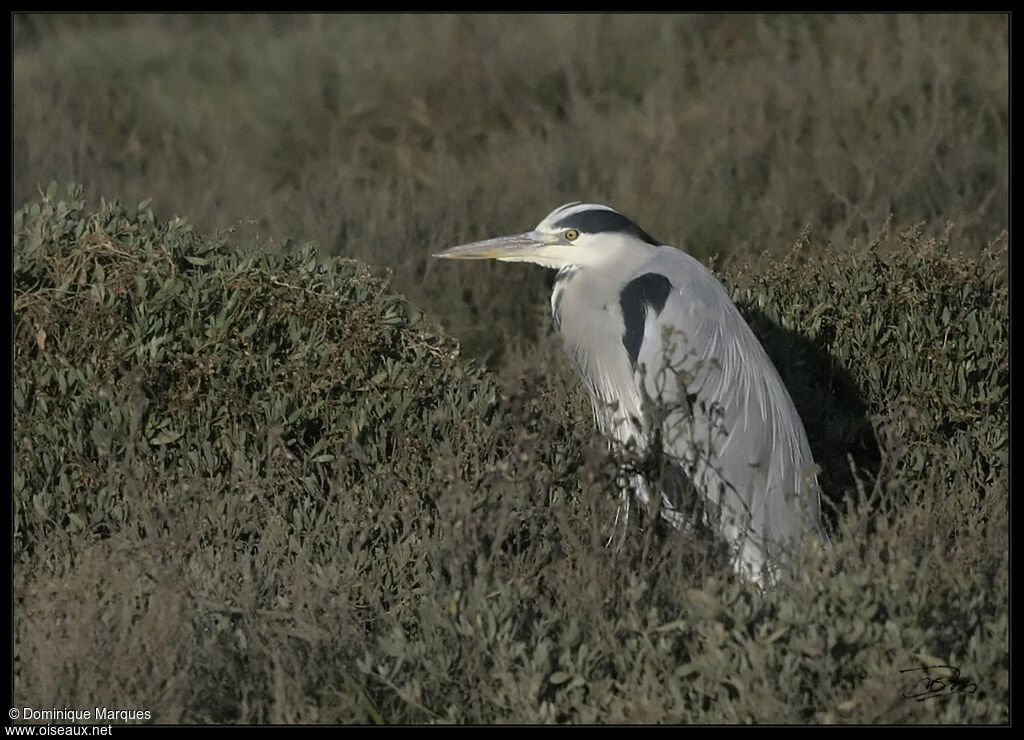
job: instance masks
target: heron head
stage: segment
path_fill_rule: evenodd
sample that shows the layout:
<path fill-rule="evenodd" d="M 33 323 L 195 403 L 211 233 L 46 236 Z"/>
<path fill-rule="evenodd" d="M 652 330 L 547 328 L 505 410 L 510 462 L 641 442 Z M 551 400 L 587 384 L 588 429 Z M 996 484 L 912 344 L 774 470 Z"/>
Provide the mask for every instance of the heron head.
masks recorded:
<path fill-rule="evenodd" d="M 600 263 L 613 258 L 624 249 L 636 249 L 639 245 L 655 246 L 660 244 L 626 217 L 607 206 L 574 202 L 558 207 L 542 220 L 535 229 L 523 233 L 493 238 L 454 247 L 433 255 L 438 258 L 451 259 L 492 259 L 511 262 L 530 262 L 554 269 Z"/>

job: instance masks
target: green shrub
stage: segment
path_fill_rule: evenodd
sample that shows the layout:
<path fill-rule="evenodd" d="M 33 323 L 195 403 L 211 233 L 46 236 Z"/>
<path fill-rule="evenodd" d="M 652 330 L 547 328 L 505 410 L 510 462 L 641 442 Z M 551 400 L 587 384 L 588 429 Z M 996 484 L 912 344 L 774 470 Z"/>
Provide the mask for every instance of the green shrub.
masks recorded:
<path fill-rule="evenodd" d="M 835 506 L 832 550 L 807 554 L 779 586 L 767 592 L 741 581 L 680 534 L 642 520 L 606 547 L 616 512 L 615 464 L 593 433 L 585 401 L 574 380 L 535 349 L 535 371 L 496 378 L 458 357 L 458 347 L 357 262 L 318 259 L 310 246 L 270 255 L 232 233 L 205 238 L 180 219 L 158 223 L 146 206 L 85 208 L 80 190 L 52 190 L 14 215 L 14 694 L 16 706 L 145 708 L 156 722 L 1008 722 L 1008 328 L 1005 272 L 993 254 L 966 261 L 913 229 L 822 259 L 789 259 L 728 280 L 787 376 L 827 473 L 852 454 L 853 471 L 825 479 Z M 920 666 L 958 665 L 964 689 L 924 701 L 903 696 Z"/>
<path fill-rule="evenodd" d="M 755 275 L 740 275 L 735 298 L 754 313 L 770 314 L 772 326 L 763 333 L 777 365 L 788 377 L 823 468 L 835 475 L 848 465 L 847 453 L 874 472 L 884 463 L 889 472 L 924 484 L 923 491 L 954 490 L 980 499 L 986 491 L 1007 486 L 1009 410 L 1009 348 L 1008 293 L 1005 268 L 1005 234 L 974 260 L 956 254 L 948 236 L 926 238 L 920 225 L 894 233 L 887 227 L 867 247 L 838 254 L 807 237 L 799 246 L 802 263 L 790 257 L 765 267 Z M 794 342 L 794 331 L 804 338 Z"/>
<path fill-rule="evenodd" d="M 331 481 L 357 483 L 347 493 L 361 496 L 367 465 L 403 486 L 416 486 L 423 466 L 432 462 L 440 445 L 458 445 L 494 412 L 494 383 L 455 362 L 456 344 L 422 330 L 404 303 L 354 261 L 336 261 L 328 269 L 308 247 L 283 258 L 199 237 L 183 219 L 156 225 L 148 209 L 131 215 L 114 203 L 88 214 L 75 190 L 67 202 L 48 197 L 17 213 L 14 269 L 16 282 L 15 437 L 19 463 L 14 492 L 32 491 L 15 510 L 15 541 L 18 554 L 31 555 L 36 543 L 65 535 L 106 535 L 124 526 L 137 526 L 140 513 L 126 508 L 117 493 L 126 486 L 151 488 L 155 474 L 168 488 L 148 491 L 149 504 L 179 500 L 181 488 L 201 479 L 211 495 L 253 481 L 291 502 L 280 514 L 299 527 L 311 522 L 310 497 L 323 498 Z M 413 487 L 410 496 L 427 495 Z"/>

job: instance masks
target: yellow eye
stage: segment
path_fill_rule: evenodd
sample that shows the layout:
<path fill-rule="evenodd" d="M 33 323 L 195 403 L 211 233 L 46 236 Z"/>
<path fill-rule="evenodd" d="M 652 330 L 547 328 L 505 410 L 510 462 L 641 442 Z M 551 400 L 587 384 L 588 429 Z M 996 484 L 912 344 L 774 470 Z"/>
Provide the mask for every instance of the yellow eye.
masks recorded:
<path fill-rule="evenodd" d="M 570 241 L 574 241 L 578 238 L 580 234 L 579 234 L 578 230 L 574 229 L 569 229 L 564 232 L 564 238 Z"/>

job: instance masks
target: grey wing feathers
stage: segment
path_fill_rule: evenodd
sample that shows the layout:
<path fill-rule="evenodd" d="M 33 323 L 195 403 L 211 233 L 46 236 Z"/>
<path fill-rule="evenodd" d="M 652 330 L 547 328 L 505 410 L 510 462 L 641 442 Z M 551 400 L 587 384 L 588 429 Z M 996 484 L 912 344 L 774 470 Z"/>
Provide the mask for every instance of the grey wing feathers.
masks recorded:
<path fill-rule="evenodd" d="M 667 415 L 662 436 L 668 454 L 678 460 L 707 500 L 706 512 L 719 512 L 718 529 L 735 546 L 746 568 L 755 571 L 808 528 L 822 538 L 812 458 L 801 420 L 773 364 L 721 285 L 698 261 L 676 250 L 663 250 L 650 268 L 673 276 L 673 290 L 660 314 L 649 313 L 637 362 L 637 373 L 651 398 L 675 410 Z"/>

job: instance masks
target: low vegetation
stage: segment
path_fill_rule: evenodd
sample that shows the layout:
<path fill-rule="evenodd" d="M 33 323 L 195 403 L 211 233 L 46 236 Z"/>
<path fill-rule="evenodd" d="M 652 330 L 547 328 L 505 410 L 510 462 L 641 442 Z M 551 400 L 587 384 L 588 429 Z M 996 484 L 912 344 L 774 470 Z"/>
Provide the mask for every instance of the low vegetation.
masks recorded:
<path fill-rule="evenodd" d="M 1006 15 L 77 16 L 13 15 L 14 232 L 13 237 L 13 706 L 148 710 L 150 722 L 289 723 L 560 722 L 1009 723 L 1009 334 L 1008 303 L 1009 21 Z M 778 365 L 806 424 L 823 485 L 832 548 L 805 554 L 774 590 L 746 584 L 689 538 L 641 516 L 615 529 L 618 463 L 595 434 L 588 403 L 546 316 L 551 273 L 528 265 L 434 263 L 428 255 L 448 245 L 527 228 L 570 199 L 609 203 L 657 236 L 712 264 Z"/>
<path fill-rule="evenodd" d="M 615 463 L 592 436 L 583 400 L 559 375 L 500 380 L 458 356 L 458 348 L 363 266 L 348 260 L 319 261 L 308 246 L 279 257 L 230 236 L 206 239 L 181 219 L 158 223 L 145 205 L 129 211 L 112 201 L 87 211 L 77 189 L 61 196 L 54 190 L 15 214 L 14 500 L 16 696 L 34 705 L 146 707 L 159 722 L 653 721 L 657 722 L 1008 721 L 1008 292 L 997 260 L 950 258 L 948 246 L 906 231 L 838 259 L 780 262 L 758 277 L 736 276 L 736 294 L 774 353 L 785 353 L 793 387 L 826 472 L 835 547 L 825 555 L 809 555 L 778 588 L 763 592 L 712 561 L 681 534 L 636 521 L 617 547 L 606 547 L 616 503 Z M 940 696 L 924 702 L 909 698 L 928 677 L 942 677 Z M 785 344 L 790 332 L 803 337 L 803 347 Z"/>

